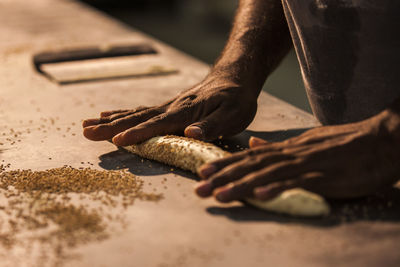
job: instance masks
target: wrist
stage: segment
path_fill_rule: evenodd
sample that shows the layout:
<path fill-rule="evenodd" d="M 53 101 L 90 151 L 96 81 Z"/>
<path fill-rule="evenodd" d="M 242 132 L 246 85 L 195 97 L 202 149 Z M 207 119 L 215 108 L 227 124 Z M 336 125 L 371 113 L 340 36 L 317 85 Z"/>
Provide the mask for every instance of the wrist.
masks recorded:
<path fill-rule="evenodd" d="M 232 83 L 242 88 L 247 92 L 252 94 L 253 96 L 257 98 L 261 91 L 265 80 L 265 75 L 259 75 L 254 72 L 243 64 L 234 62 L 227 64 L 218 64 L 213 67 L 209 73 L 208 78 L 215 79 L 230 81 Z"/>

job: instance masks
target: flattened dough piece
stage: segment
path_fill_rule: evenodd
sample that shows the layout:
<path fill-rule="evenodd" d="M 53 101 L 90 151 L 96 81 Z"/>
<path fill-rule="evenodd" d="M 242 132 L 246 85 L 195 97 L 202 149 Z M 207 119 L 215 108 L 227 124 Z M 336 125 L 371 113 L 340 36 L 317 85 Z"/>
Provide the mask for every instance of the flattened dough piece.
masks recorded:
<path fill-rule="evenodd" d="M 167 136 L 161 136 L 152 138 L 138 145 L 127 146 L 123 148 L 142 157 L 154 160 L 190 171 L 196 173 L 197 168 L 205 163 L 225 157 L 231 154 L 214 145 L 189 138 L 169 135 Z M 255 199 L 247 199 L 244 201 L 251 205 L 264 210 L 295 216 L 323 216 L 329 214 L 330 208 L 324 198 L 314 193 L 299 188 L 288 190 L 283 192 L 274 199 L 267 201 L 262 201 Z"/>

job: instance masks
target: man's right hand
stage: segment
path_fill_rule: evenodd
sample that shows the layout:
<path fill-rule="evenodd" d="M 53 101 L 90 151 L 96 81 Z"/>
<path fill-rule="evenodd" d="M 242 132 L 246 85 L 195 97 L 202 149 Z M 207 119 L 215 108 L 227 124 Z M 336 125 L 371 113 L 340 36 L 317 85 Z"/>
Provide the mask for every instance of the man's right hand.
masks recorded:
<path fill-rule="evenodd" d="M 201 140 L 213 140 L 221 136 L 230 136 L 241 132 L 250 124 L 255 115 L 257 107 L 257 96 L 254 89 L 240 86 L 230 79 L 217 77 L 209 75 L 205 80 L 196 86 L 181 93 L 171 100 L 159 106 L 147 107 L 141 107 L 131 110 L 119 110 L 102 112 L 100 118 L 88 119 L 83 122 L 83 133 L 86 138 L 95 141 L 107 140 L 112 139 L 116 145 L 123 146 L 139 143 L 155 136 L 170 134 L 177 134 Z"/>
<path fill-rule="evenodd" d="M 236 134 L 244 130 L 254 118 L 257 107 L 257 98 L 268 74 L 272 72 L 289 50 L 292 43 L 283 10 L 281 0 L 264 1 L 252 0 L 240 0 L 237 13 L 229 39 L 220 57 L 205 80 L 195 87 L 183 92 L 163 105 L 150 107 L 140 107 L 133 110 L 122 110 L 103 112 L 99 119 L 88 119 L 83 122 L 84 134 L 89 140 L 108 140 L 112 138 L 114 143 L 121 146 L 139 143 L 155 136 L 169 134 L 185 134 L 185 136 L 203 140 L 212 140 L 222 136 L 228 136 Z"/>

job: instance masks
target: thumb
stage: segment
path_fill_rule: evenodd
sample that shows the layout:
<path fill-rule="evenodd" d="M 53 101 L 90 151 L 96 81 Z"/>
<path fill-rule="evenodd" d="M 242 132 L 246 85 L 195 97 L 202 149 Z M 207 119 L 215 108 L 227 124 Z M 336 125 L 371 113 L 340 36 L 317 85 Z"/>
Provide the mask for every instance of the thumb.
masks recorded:
<path fill-rule="evenodd" d="M 198 123 L 194 124 L 193 124 L 185 128 L 184 133 L 185 136 L 188 137 L 199 140 L 203 140 L 204 138 L 203 132 L 202 128 L 199 127 Z"/>
<path fill-rule="evenodd" d="M 256 137 L 252 136 L 251 138 L 250 136 L 249 142 L 249 146 L 250 148 L 254 148 L 256 147 L 265 145 L 269 143 L 269 142 L 263 139 Z"/>
<path fill-rule="evenodd" d="M 186 127 L 184 133 L 186 137 L 188 137 L 200 140 L 211 141 L 216 139 L 220 136 L 223 135 L 224 129 L 229 128 L 224 122 L 223 118 L 224 118 L 223 114 L 227 114 L 221 110 L 218 110 L 209 115 L 199 122 L 196 122 Z"/>

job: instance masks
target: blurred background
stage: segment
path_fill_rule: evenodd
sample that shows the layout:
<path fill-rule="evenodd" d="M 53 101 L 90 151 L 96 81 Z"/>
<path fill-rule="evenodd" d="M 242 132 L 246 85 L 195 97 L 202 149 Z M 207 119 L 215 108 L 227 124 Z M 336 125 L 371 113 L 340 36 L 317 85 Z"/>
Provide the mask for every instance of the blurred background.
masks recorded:
<path fill-rule="evenodd" d="M 131 26 L 168 44 L 206 63 L 211 64 L 216 60 L 228 37 L 231 25 L 238 2 L 238 0 L 81 0 L 84 2 Z M 294 51 L 291 51 L 279 67 L 267 80 L 263 89 L 268 92 L 304 110 L 311 112 L 305 92 L 297 60 Z"/>

